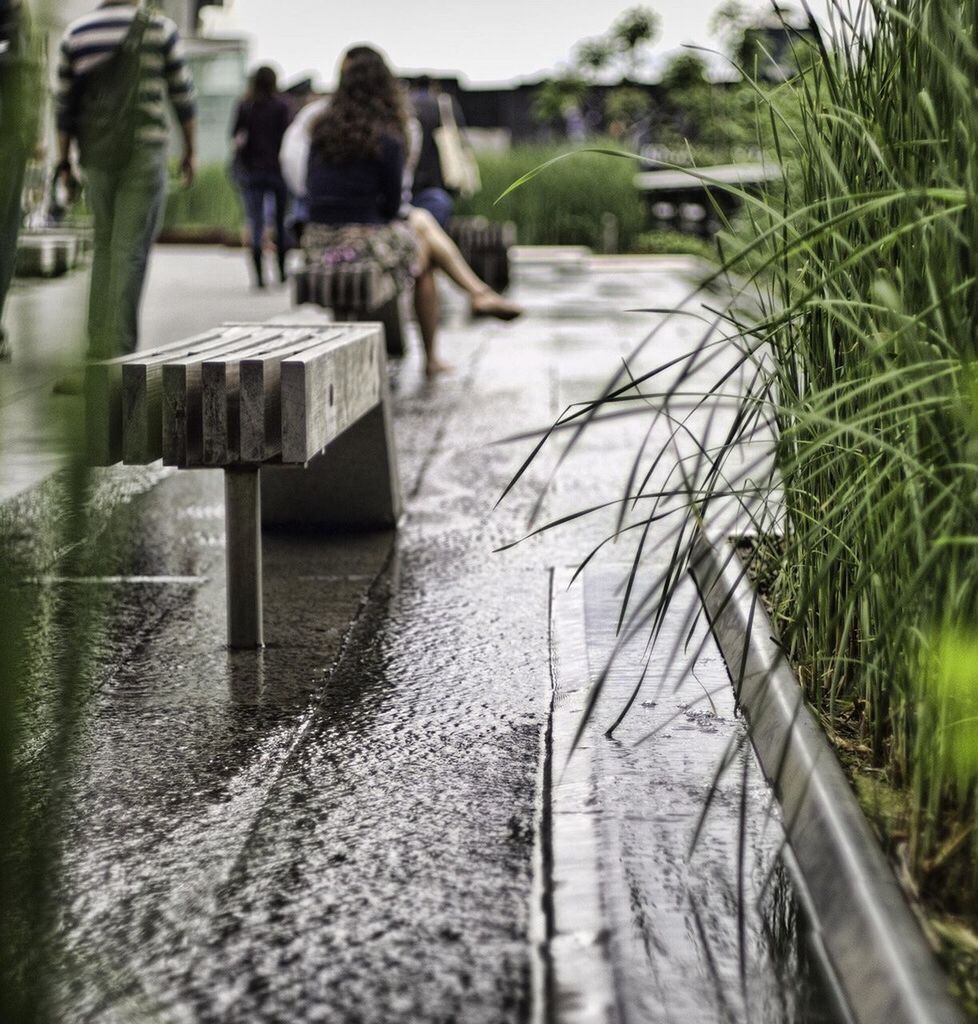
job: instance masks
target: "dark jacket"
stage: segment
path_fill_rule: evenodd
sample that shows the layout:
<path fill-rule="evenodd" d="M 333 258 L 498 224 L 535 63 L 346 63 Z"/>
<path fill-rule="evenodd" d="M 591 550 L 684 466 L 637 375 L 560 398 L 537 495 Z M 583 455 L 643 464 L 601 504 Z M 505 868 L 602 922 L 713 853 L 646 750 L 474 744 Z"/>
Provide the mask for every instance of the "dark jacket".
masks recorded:
<path fill-rule="evenodd" d="M 257 176 L 276 178 L 280 177 L 279 153 L 283 137 L 291 119 L 291 109 L 283 98 L 278 95 L 253 99 L 244 99 L 239 103 L 232 126 L 232 136 L 244 135 L 244 145 L 238 153 L 239 166 L 245 173 Z"/>
<path fill-rule="evenodd" d="M 16 135 L 27 141 L 33 140 L 37 127 L 37 73 L 30 50 L 27 13 L 21 0 L 0 0 L 0 132 L 9 137 Z"/>

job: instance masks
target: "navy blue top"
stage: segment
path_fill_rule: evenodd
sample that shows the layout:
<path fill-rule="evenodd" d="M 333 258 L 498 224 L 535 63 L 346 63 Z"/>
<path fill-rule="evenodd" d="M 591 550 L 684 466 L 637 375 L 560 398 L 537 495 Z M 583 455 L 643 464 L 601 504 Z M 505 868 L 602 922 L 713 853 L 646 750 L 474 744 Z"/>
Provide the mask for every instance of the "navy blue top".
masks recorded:
<path fill-rule="evenodd" d="M 333 225 L 350 224 L 386 224 L 396 218 L 402 199 L 402 181 L 405 157 L 403 144 L 395 137 L 384 136 L 378 157 L 360 159 L 340 164 L 326 163 L 313 148 L 310 154 L 307 181 L 307 195 L 311 222 Z"/>

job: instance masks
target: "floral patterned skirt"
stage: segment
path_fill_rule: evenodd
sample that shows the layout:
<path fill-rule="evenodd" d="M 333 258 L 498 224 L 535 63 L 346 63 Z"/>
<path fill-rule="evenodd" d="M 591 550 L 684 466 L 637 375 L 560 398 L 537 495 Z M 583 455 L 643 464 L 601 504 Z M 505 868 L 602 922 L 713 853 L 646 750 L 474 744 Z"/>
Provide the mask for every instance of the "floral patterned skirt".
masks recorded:
<path fill-rule="evenodd" d="M 410 289 L 420 272 L 420 249 L 417 237 L 405 221 L 398 220 L 387 224 L 360 224 L 330 225 L 310 223 L 303 229 L 302 246 L 308 262 L 329 266 L 362 262 L 373 262 L 392 275 L 399 291 Z"/>

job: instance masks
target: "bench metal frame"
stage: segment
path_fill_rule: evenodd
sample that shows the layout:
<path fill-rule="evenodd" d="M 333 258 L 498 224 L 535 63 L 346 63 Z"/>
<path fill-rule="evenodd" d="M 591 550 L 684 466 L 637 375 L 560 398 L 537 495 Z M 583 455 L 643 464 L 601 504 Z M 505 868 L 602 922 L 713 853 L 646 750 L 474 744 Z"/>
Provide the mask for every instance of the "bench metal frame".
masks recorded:
<path fill-rule="evenodd" d="M 90 461 L 95 465 L 162 463 L 180 468 L 221 468 L 225 476 L 228 646 L 250 649 L 264 645 L 261 524 L 326 529 L 375 529 L 396 527 L 401 511 L 382 326 L 378 324 L 269 324 L 230 324 L 184 341 L 87 366 L 86 374 L 86 427 Z"/>

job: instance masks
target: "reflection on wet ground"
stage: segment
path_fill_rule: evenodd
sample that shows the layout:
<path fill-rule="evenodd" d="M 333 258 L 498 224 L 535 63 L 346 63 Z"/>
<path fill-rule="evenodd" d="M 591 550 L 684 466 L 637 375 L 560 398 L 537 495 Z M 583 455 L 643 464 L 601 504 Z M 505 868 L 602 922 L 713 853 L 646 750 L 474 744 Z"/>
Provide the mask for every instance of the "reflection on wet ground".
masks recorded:
<path fill-rule="evenodd" d="M 266 537 L 266 651 L 231 655 L 225 650 L 221 479 L 210 473 L 144 474 L 126 495 L 108 477 L 97 579 L 65 581 L 56 552 L 36 545 L 37 630 L 53 630 L 58 596 L 81 586 L 105 601 L 64 829 L 65 869 L 61 926 L 66 952 L 57 1018 L 66 1022 L 167 1021 L 517 1022 L 530 1019 L 536 918 L 533 881 L 542 736 L 548 728 L 552 686 L 549 646 L 551 567 L 576 563 L 615 521 L 612 509 L 494 555 L 494 550 L 525 535 L 554 456 L 547 454 L 497 510 L 492 506 L 527 452 L 527 443 L 497 445 L 501 437 L 546 426 L 569 403 L 595 395 L 656 318 L 622 310 L 680 302 L 688 286 L 679 265 L 651 264 L 567 274 L 540 266 L 518 275 L 515 292 L 530 313 L 511 327 L 464 323 L 451 307 L 444 350 L 457 372 L 434 386 L 424 384 L 415 355 L 396 374 L 396 433 L 408 515 L 398 535 Z M 736 724 L 729 707 L 705 718 L 696 698 L 670 691 L 675 665 L 662 661 L 661 706 L 637 708 L 615 740 L 591 754 L 605 809 L 600 837 L 625 1019 L 662 1020 L 734 1019 L 804 1021 L 804 996 L 778 996 L 773 949 L 794 945 L 768 939 L 791 918 L 776 886 L 767 887 L 776 912 L 766 919 L 729 879 L 742 833 L 748 841 L 743 875 L 753 886 L 771 866 L 777 826 L 766 824 L 766 790 L 745 756 L 720 788 L 720 814 L 689 864 L 680 855 L 686 821 Z M 617 495 L 629 468 L 618 456 L 642 442 L 648 425 L 639 419 L 608 423 L 585 437 L 538 510 L 543 522 Z M 148 303 L 163 305 L 170 278 L 193 273 L 216 290 L 227 264 L 203 250 L 157 258 Z M 744 1016 L 739 953 L 729 936 L 729 916 L 742 904 L 759 973 L 747 986 L 751 1016 Z M 40 692 L 24 767 L 40 776 L 45 759 L 45 664 L 39 653 L 32 668 Z M 689 704 L 670 728 L 673 746 L 630 744 L 680 700 Z M 680 322 L 661 333 L 647 359 L 659 362 L 688 343 L 688 326 Z M 737 831 L 740 766 L 746 764 L 751 826 Z M 714 654 L 696 669 L 723 676 Z M 598 659 L 606 641 L 588 629 Z"/>
<path fill-rule="evenodd" d="M 645 629 L 620 644 L 605 680 L 601 713 L 582 738 L 578 768 L 564 767 L 579 720 L 575 691 L 598 681 L 616 645 L 615 628 L 627 565 L 585 572 L 582 587 L 566 590 L 569 573 L 556 574 L 554 592 L 554 634 L 557 696 L 553 721 L 555 843 L 589 823 L 594 834 L 594 877 L 607 938 L 592 949 L 594 957 L 606 952 L 608 981 L 615 1000 L 613 1021 L 827 1024 L 834 1019 L 799 932 L 797 910 L 780 860 L 783 836 L 777 811 L 736 712 L 725 665 L 703 621 L 690 622 L 697 595 L 691 581 L 677 594 L 649 658 Z M 557 934 L 574 932 L 562 888 L 574 885 L 576 873 L 564 866 L 558 849 L 554 883 L 555 925 Z M 555 965 L 557 1000 L 580 997 L 578 979 Z M 610 738 L 602 734 L 642 683 L 633 707 Z M 586 645 L 578 645 L 573 631 L 586 635 Z"/>

